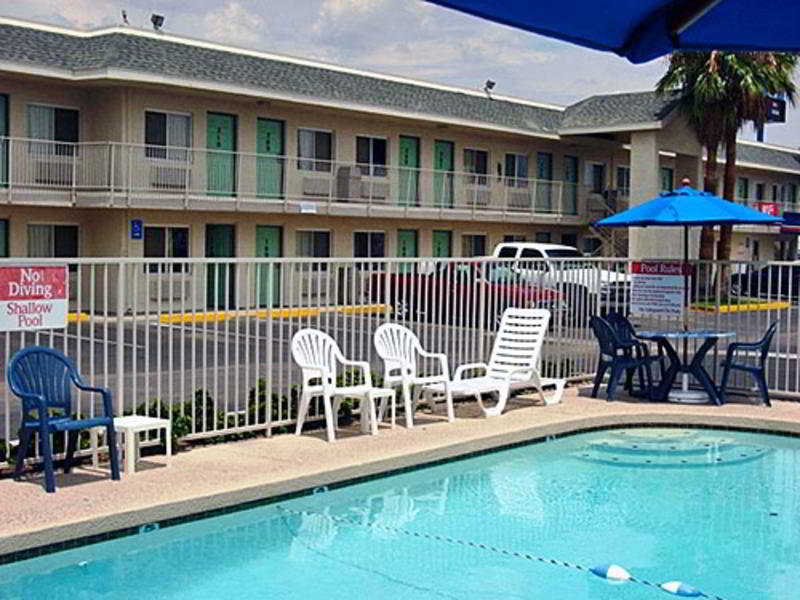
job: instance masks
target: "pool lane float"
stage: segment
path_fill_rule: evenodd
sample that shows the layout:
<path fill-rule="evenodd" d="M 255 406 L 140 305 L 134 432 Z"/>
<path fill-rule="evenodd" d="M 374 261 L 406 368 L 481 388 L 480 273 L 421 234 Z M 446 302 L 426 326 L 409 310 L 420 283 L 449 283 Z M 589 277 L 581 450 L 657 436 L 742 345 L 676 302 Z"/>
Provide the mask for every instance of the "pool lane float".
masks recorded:
<path fill-rule="evenodd" d="M 618 565 L 612 564 L 605 564 L 590 568 L 590 572 L 599 577 L 613 582 L 620 583 L 628 581 L 631 577 L 630 573 L 624 568 Z"/>
<path fill-rule="evenodd" d="M 687 584 L 680 581 L 670 581 L 661 584 L 659 587 L 666 592 L 679 596 L 686 597 L 698 597 L 703 595 L 699 590 Z"/>

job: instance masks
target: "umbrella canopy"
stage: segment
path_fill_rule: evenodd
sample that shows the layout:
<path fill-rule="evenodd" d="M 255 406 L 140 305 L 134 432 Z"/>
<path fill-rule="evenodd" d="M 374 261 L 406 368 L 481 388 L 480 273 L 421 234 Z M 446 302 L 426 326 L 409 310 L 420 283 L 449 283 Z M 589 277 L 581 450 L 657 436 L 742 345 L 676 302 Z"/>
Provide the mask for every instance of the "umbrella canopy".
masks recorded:
<path fill-rule="evenodd" d="M 800 2 L 781 0 L 619 0 L 615 2 L 601 2 L 582 0 L 504 0 L 427 0 L 433 3 L 475 15 L 479 17 L 591 48 L 613 52 L 635 63 L 645 62 L 675 50 L 769 50 L 795 52 L 800 51 L 800 36 L 796 33 L 800 20 Z"/>
<path fill-rule="evenodd" d="M 726 200 L 707 192 L 700 191 L 688 186 L 684 186 L 674 191 L 665 193 L 655 198 L 624 211 L 597 221 L 593 225 L 605 227 L 660 226 L 701 226 L 751 224 L 769 225 L 782 223 L 782 219 L 758 211 Z"/>

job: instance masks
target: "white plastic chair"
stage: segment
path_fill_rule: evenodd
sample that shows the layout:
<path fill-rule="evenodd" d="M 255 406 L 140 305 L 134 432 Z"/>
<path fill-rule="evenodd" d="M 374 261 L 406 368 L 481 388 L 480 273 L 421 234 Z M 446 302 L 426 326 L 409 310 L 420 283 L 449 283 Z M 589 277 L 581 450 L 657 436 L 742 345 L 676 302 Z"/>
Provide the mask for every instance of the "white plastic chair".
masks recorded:
<path fill-rule="evenodd" d="M 448 421 L 454 421 L 454 412 L 450 388 L 448 363 L 446 355 L 428 352 L 423 349 L 417 337 L 409 328 L 396 324 L 383 324 L 376 329 L 374 336 L 374 343 L 377 353 L 384 363 L 384 375 L 383 386 L 388 387 L 401 386 L 404 402 L 406 426 L 409 428 L 413 427 L 413 418 L 422 387 L 436 382 L 443 387 L 447 408 Z M 420 377 L 417 367 L 417 357 L 437 359 L 440 367 L 440 374 Z M 431 409 L 435 408 L 435 399 L 432 395 L 429 399 Z M 382 421 L 382 410 L 378 419 Z"/>
<path fill-rule="evenodd" d="M 334 441 L 339 406 L 344 398 L 354 398 L 361 401 L 361 431 L 366 433 L 369 418 L 369 426 L 373 435 L 377 434 L 377 423 L 374 400 L 381 398 L 381 411 L 385 410 L 385 405 L 390 398 L 393 403 L 394 389 L 373 388 L 369 363 L 361 361 L 353 361 L 345 358 L 333 338 L 319 330 L 311 328 L 299 330 L 293 337 L 291 343 L 292 356 L 302 371 L 302 385 L 297 416 L 296 435 L 300 435 L 312 398 L 322 396 L 324 405 L 328 442 Z M 363 383 L 349 386 L 336 386 L 337 362 L 344 366 L 353 366 L 361 369 L 363 376 Z M 366 399 L 368 406 L 363 406 Z M 317 379 L 319 383 L 311 383 Z"/>
<path fill-rule="evenodd" d="M 504 311 L 488 363 L 474 363 L 462 365 L 457 368 L 450 386 L 452 396 L 475 396 L 485 416 L 496 416 L 502 413 L 512 390 L 535 387 L 545 405 L 560 402 L 566 379 L 543 378 L 539 373 L 538 367 L 542 345 L 550 317 L 550 311 L 546 309 L 531 309 L 509 308 Z M 485 393 L 497 393 L 497 403 L 490 407 L 484 406 L 481 395 Z M 424 386 L 423 391 L 426 396 L 443 392 L 441 384 Z M 555 395 L 546 399 L 543 393 L 543 386 L 555 386 Z M 465 372 L 480 369 L 485 373 L 481 376 L 464 378 Z"/>

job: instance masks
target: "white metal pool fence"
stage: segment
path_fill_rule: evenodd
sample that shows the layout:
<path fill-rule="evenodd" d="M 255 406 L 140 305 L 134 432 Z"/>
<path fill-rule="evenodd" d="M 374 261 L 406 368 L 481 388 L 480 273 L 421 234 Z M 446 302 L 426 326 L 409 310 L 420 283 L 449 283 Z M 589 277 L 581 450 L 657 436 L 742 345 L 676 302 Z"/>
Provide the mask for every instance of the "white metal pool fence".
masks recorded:
<path fill-rule="evenodd" d="M 316 327 L 333 335 L 347 357 L 370 361 L 378 384 L 383 372 L 371 341 L 375 329 L 384 322 L 399 322 L 414 330 L 427 350 L 447 353 L 451 372 L 458 364 L 487 360 L 501 310 L 510 306 L 550 308 L 553 316 L 543 352 L 543 375 L 580 379 L 593 376 L 599 350 L 587 323 L 589 315 L 610 310 L 629 311 L 630 259 L 566 259 L 553 261 L 481 258 L 233 259 L 86 259 L 5 259 L 0 265 L 70 264 L 70 315 L 66 329 L 0 333 L 0 349 L 4 366 L 18 349 L 34 344 L 55 347 L 72 358 L 87 381 L 113 390 L 115 413 L 172 416 L 177 434 L 194 439 L 252 432 L 274 433 L 295 423 L 298 372 L 291 358 L 289 341 L 301 327 Z M 791 263 L 695 263 L 690 327 L 736 331 L 735 341 L 756 341 L 774 320 L 780 321 L 767 366 L 771 392 L 796 396 L 800 391 L 798 281 L 791 278 Z M 5 463 L 17 435 L 21 405 L 3 380 L 0 392 L 0 465 Z M 678 328 L 679 322 L 650 315 L 632 315 L 637 328 Z M 90 416 L 103 409 L 97 400 L 83 393 L 75 396 L 75 412 Z M 722 341 L 707 358 L 706 367 L 716 379 L 727 342 Z M 756 296 L 763 303 L 759 310 L 746 310 Z M 721 294 L 731 287 L 730 312 Z M 320 406 L 313 406 L 311 418 L 321 415 Z M 742 379 L 733 382 L 748 389 L 751 384 Z M 727 284 L 714 287 L 717 275 Z"/>

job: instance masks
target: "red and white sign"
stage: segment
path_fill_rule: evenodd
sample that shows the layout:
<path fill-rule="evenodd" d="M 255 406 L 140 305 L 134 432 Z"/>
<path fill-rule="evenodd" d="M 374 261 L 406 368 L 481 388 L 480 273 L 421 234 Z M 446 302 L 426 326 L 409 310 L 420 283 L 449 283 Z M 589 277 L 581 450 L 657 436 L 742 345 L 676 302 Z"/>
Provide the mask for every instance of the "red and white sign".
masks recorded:
<path fill-rule="evenodd" d="M 635 314 L 645 314 L 655 316 L 681 316 L 684 304 L 685 279 L 684 274 L 691 274 L 691 266 L 676 262 L 648 261 L 646 262 L 636 262 L 632 263 L 631 288 L 631 312 Z"/>
<path fill-rule="evenodd" d="M 0 331 L 22 331 L 46 328 L 65 328 L 67 323 L 68 303 L 68 275 L 66 266 L 18 266 L 14 267 L 0 267 Z"/>
<path fill-rule="evenodd" d="M 780 212 L 778 203 L 774 202 L 760 201 L 756 202 L 756 206 L 757 210 L 768 215 L 776 217 L 780 216 Z"/>

